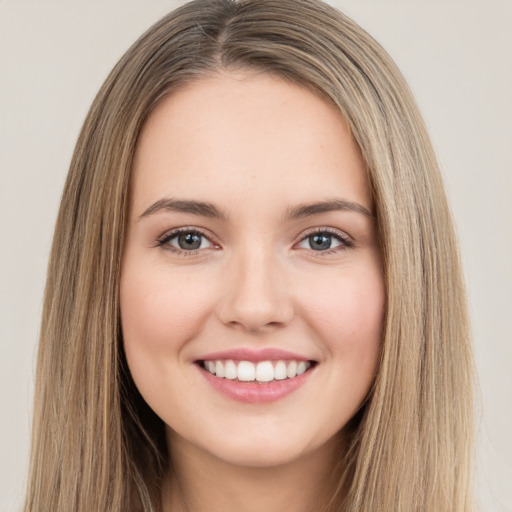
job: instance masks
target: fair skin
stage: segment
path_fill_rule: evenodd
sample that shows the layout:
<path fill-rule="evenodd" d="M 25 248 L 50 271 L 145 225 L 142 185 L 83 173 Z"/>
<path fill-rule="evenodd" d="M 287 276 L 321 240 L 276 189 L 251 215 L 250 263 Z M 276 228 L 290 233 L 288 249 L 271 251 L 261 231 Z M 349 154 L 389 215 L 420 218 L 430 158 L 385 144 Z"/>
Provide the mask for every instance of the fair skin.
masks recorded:
<path fill-rule="evenodd" d="M 165 424 L 173 471 L 163 489 L 163 510 L 261 512 L 318 510 L 327 503 L 342 430 L 362 405 L 372 385 L 378 361 L 385 304 L 383 273 L 368 181 L 359 150 L 341 116 L 328 102 L 305 89 L 262 73 L 222 71 L 188 85 L 169 95 L 159 104 L 143 127 L 134 159 L 129 221 L 121 274 L 121 316 L 125 350 L 130 371 L 142 396 Z M 227 378 L 229 364 L 237 376 Z M 250 369 L 242 373 L 240 360 Z"/>

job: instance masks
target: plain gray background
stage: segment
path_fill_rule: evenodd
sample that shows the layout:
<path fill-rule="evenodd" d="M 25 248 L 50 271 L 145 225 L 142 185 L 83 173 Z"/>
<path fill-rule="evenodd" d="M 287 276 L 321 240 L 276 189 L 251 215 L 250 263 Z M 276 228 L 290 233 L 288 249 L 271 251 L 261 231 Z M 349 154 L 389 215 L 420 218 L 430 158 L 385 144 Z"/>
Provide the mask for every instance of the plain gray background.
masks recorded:
<path fill-rule="evenodd" d="M 411 85 L 429 127 L 441 163 L 458 228 L 468 285 L 480 389 L 480 410 L 477 414 L 479 455 L 477 491 L 484 511 L 512 511 L 512 246 L 512 2 L 508 0 L 341 0 L 333 2 L 375 36 L 395 59 Z M 97 90 L 116 61 L 141 32 L 179 3 L 170 1 L 89 1 L 0 0 L 0 316 L 0 511 L 13 511 L 21 509 L 28 461 L 35 358 L 47 259 L 62 186 L 78 131 Z"/>

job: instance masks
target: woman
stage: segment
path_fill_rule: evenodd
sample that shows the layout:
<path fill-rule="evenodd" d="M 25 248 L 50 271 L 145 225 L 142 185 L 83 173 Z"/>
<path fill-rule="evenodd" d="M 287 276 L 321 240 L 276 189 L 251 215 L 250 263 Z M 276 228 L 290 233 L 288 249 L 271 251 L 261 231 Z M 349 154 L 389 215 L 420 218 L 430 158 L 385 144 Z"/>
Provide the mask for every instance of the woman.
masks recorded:
<path fill-rule="evenodd" d="M 394 64 L 373 39 L 343 15 L 320 2 L 290 0 L 233 2 L 201 0 L 176 10 L 145 33 L 118 63 L 95 100 L 78 141 L 61 204 L 49 269 L 39 355 L 31 473 L 25 510 L 203 510 L 380 510 L 471 511 L 471 362 L 464 292 L 454 234 L 436 161 L 415 103 Z"/>

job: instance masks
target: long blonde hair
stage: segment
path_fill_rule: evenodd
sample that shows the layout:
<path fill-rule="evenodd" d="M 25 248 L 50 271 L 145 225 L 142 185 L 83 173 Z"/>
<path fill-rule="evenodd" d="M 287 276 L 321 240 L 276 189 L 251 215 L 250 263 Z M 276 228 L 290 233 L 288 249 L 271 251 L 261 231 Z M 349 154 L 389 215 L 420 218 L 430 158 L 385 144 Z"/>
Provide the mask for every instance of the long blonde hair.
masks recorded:
<path fill-rule="evenodd" d="M 370 397 L 355 421 L 346 451 L 339 455 L 344 477 L 332 502 L 332 510 L 351 512 L 467 512 L 472 510 L 471 486 L 472 446 L 472 365 L 464 289 L 455 235 L 436 159 L 420 115 L 406 83 L 387 53 L 363 30 L 344 15 L 317 0 L 196 0 L 174 11 L 150 28 L 125 54 L 101 88 L 89 112 L 75 148 L 58 217 L 48 271 L 38 362 L 31 465 L 25 512 L 156 511 L 160 506 L 160 485 L 168 464 L 163 425 L 140 397 L 127 370 L 120 331 L 118 287 L 128 201 L 131 164 L 141 126 L 159 101 L 178 87 L 222 68 L 249 68 L 261 70 L 310 88 L 337 106 L 349 124 L 366 163 L 375 206 L 385 270 L 387 293 L 387 314 L 380 366 Z"/>

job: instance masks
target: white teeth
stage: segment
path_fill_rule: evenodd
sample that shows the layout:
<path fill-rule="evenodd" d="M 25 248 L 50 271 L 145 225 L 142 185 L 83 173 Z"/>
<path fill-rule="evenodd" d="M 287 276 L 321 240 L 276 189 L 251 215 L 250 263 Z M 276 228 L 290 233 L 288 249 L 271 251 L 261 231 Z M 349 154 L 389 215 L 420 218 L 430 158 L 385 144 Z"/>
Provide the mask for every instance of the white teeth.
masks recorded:
<path fill-rule="evenodd" d="M 290 378 L 294 378 L 296 375 L 297 366 L 297 362 L 296 361 L 292 361 L 288 364 L 287 369 L 287 377 Z"/>
<path fill-rule="evenodd" d="M 231 380 L 237 379 L 244 382 L 270 382 L 276 380 L 290 379 L 302 374 L 311 366 L 310 362 L 291 360 L 287 362 L 280 360 L 275 363 L 269 360 L 265 361 L 261 361 L 256 364 L 249 361 L 241 361 L 237 363 L 232 360 L 215 360 L 204 361 L 204 368 L 210 373 L 220 378 L 225 378 Z"/>
<path fill-rule="evenodd" d="M 225 369 L 225 378 L 231 380 L 236 379 L 238 375 L 237 370 L 237 366 L 232 360 L 228 360 L 227 362 L 226 360 L 224 371 Z"/>
<path fill-rule="evenodd" d="M 307 369 L 306 362 L 302 361 L 300 361 L 297 366 L 297 375 L 299 375 L 303 374 L 306 370 Z"/>
<path fill-rule="evenodd" d="M 287 378 L 287 370 L 286 363 L 283 361 L 278 361 L 275 366 L 274 369 L 274 376 L 275 380 L 283 380 Z"/>
<path fill-rule="evenodd" d="M 256 380 L 260 382 L 269 382 L 274 380 L 274 368 L 271 361 L 264 361 L 258 363 L 256 367 Z"/>
<path fill-rule="evenodd" d="M 223 363 L 220 361 L 216 361 L 215 368 L 215 372 L 218 377 L 223 377 L 225 376 L 224 367 Z"/>
<path fill-rule="evenodd" d="M 253 363 L 248 361 L 241 361 L 238 365 L 238 381 L 251 381 L 255 380 L 255 375 L 256 371 L 255 367 Z"/>

